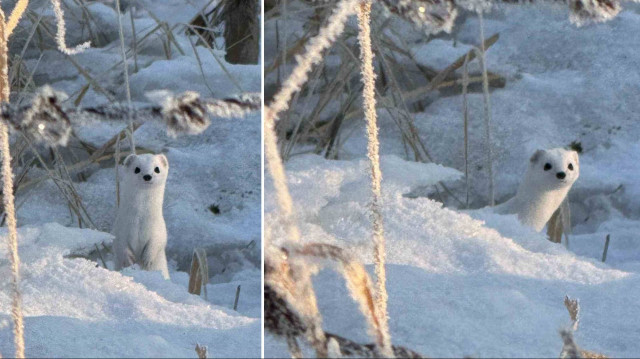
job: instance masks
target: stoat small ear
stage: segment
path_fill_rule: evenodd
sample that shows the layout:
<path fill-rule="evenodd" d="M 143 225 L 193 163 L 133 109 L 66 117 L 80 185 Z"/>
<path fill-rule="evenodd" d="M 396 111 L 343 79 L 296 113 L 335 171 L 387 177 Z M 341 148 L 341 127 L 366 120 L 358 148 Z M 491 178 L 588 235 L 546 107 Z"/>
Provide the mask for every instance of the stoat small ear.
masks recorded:
<path fill-rule="evenodd" d="M 155 155 L 158 157 L 165 168 L 168 168 L 169 166 L 167 157 L 163 154 L 157 154 L 159 155 Z"/>
<path fill-rule="evenodd" d="M 532 163 L 536 163 L 542 155 L 544 152 L 544 150 L 540 150 L 540 149 L 534 153 L 530 159 L 531 164 Z"/>
<path fill-rule="evenodd" d="M 131 154 L 127 156 L 123 162 L 124 166 L 128 168 L 133 162 L 133 161 L 136 157 L 136 155 L 135 154 Z"/>
<path fill-rule="evenodd" d="M 576 165 L 579 166 L 579 153 L 576 151 L 571 151 L 572 156 L 574 159 Z"/>

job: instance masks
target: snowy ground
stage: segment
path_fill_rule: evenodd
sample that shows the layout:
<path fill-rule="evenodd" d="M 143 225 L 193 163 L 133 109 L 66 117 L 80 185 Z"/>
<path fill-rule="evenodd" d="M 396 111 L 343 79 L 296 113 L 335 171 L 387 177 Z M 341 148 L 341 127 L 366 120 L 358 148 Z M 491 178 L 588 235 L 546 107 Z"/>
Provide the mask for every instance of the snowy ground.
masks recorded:
<path fill-rule="evenodd" d="M 27 355 L 31 357 L 194 357 L 195 343 L 208 346 L 210 357 L 257 357 L 260 352 L 260 320 L 229 309 L 229 305 L 214 305 L 185 291 L 187 274 L 175 273 L 172 281 L 165 281 L 159 273 L 130 270 L 119 273 L 98 267 L 95 262 L 80 258 L 71 259 L 68 255 L 80 255 L 92 250 L 94 245 L 109 244 L 112 236 L 98 231 L 63 227 L 55 222 L 37 227 L 22 227 L 19 232 L 23 282 L 22 287 Z M 11 299 L 8 283 L 4 283 L 0 296 L 0 320 L 4 329 L 0 332 L 0 350 L 8 355 L 12 353 L 11 319 L 9 315 Z M 0 250 L 3 259 L 1 269 L 3 278 L 10 278 L 6 246 L 6 230 L 2 230 Z M 209 285 L 209 293 L 225 290 L 225 286 Z"/>
<path fill-rule="evenodd" d="M 488 52 L 488 70 L 507 76 L 506 88 L 492 91 L 494 169 L 498 201 L 503 201 L 514 194 L 529 157 L 536 149 L 564 146 L 579 140 L 585 150 L 580 159 L 581 174 L 570 194 L 574 228 L 569 248 L 546 241 L 544 237 L 520 225 L 514 216 L 498 216 L 486 210 L 459 211 L 423 197 L 409 198 L 403 195 L 409 192 L 430 194 L 434 180 L 441 178 L 460 197 L 464 198 L 464 182 L 435 167 L 416 168 L 413 162 L 383 167 L 384 213 L 388 255 L 387 274 L 392 341 L 433 357 L 557 357 L 562 346 L 558 331 L 570 322 L 563 301 L 565 294 L 581 300 L 582 320 L 575 337 L 580 346 L 615 357 L 638 357 L 640 326 L 632 319 L 640 315 L 637 289 L 640 282 L 640 196 L 640 148 L 637 144 L 640 128 L 635 118 L 639 110 L 638 37 L 629 35 L 640 31 L 640 12 L 633 6 L 608 23 L 580 28 L 570 24 L 562 7 L 504 7 L 485 20 L 485 35 L 500 33 L 500 39 Z M 354 246 L 372 273 L 367 173 L 364 158 L 366 143 L 363 121 L 352 121 L 342 130 L 340 162 L 307 155 L 295 156 L 286 166 L 304 240 L 330 242 L 347 247 Z M 423 140 L 437 164 L 463 171 L 462 100 L 461 96 L 441 96 L 414 117 Z M 362 342 L 369 342 L 363 320 L 340 278 L 325 270 L 314 279 L 326 330 Z M 428 44 L 402 22 L 392 26 L 411 47 L 417 60 L 441 70 L 479 41 L 478 20 L 471 16 L 458 28 L 456 48 L 451 40 L 437 39 Z M 470 94 L 470 137 L 472 201 L 476 209 L 488 203 L 481 93 Z M 383 110 L 379 112 L 381 154 L 406 158 L 397 126 Z M 286 343 L 267 335 L 265 346 L 266 356 L 286 356 Z M 267 179 L 267 224 L 278 236 L 271 183 Z M 606 262 L 600 263 L 606 234 L 612 235 Z"/>
<path fill-rule="evenodd" d="M 115 173 L 112 159 L 81 171 L 86 180 L 80 182 L 74 174 L 74 184 L 99 232 L 61 227 L 77 227 L 77 219 L 71 215 L 64 197 L 50 179 L 18 194 L 18 222 L 20 229 L 27 355 L 32 357 L 59 356 L 135 357 L 146 356 L 193 357 L 196 342 L 209 347 L 209 357 L 260 356 L 260 227 L 260 113 L 241 119 L 212 119 L 212 125 L 200 136 L 171 138 L 157 125 L 145 124 L 134 134 L 138 151 L 165 152 L 171 164 L 163 206 L 169 235 L 167 248 L 171 281 L 163 281 L 158 274 L 131 269 L 120 273 L 96 267 L 96 262 L 83 259 L 67 259 L 62 256 L 77 247 L 92 250 L 94 242 L 112 241 L 109 233 L 115 216 Z M 129 64 L 132 99 L 138 105 L 149 104 L 146 93 L 153 90 L 196 91 L 204 97 L 227 98 L 241 92 L 260 92 L 260 65 L 230 65 L 224 61 L 224 48 L 219 40 L 212 52 L 203 45 L 196 46 L 197 36 L 186 36 L 183 24 L 189 23 L 210 1 L 150 1 L 124 2 L 123 26 Z M 22 60 L 36 87 L 46 84 L 69 94 L 68 106 L 75 101 L 86 107 L 126 100 L 114 0 L 84 2 L 91 21 L 87 21 L 78 5 L 71 1 L 66 8 L 67 40 L 70 47 L 90 39 L 94 47 L 72 58 L 98 85 L 83 91 L 89 81 L 67 57 L 55 49 L 49 36 L 33 36 Z M 211 277 L 207 301 L 187 293 L 188 271 L 193 250 L 198 247 L 207 249 Z M 52 6 L 46 1 L 31 3 L 32 18 L 23 19 L 12 38 L 10 53 L 20 53 L 39 15 L 53 29 Z M 99 147 L 125 127 L 125 122 L 73 127 L 77 137 L 91 146 Z M 87 158 L 86 152 L 75 139 L 62 153 L 68 164 Z M 0 330 L 0 354 L 9 355 L 13 352 L 9 325 Z M 1 294 L 0 311 L 3 320 L 8 319 L 8 289 L 5 285 Z M 14 88 L 13 101 L 28 101 L 30 89 Z M 132 53 L 132 18 L 136 29 L 137 53 L 135 62 Z M 166 51 L 168 35 L 153 17 L 172 29 L 170 51 Z M 237 286 L 241 287 L 238 312 L 232 310 Z M 44 171 L 34 167 L 29 173 L 29 180 L 45 175 Z M 8 261 L 2 258 L 0 269 L 8 279 Z M 103 251 L 107 265 L 111 266 L 111 255 Z"/>

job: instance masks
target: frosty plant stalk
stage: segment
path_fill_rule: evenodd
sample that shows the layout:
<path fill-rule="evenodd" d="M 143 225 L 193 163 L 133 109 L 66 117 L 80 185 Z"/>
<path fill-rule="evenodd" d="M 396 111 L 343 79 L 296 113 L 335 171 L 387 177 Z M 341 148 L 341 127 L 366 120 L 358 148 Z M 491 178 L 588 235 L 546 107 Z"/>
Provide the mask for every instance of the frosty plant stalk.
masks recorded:
<path fill-rule="evenodd" d="M 381 208 L 382 204 L 381 185 L 382 174 L 380 169 L 377 118 L 375 104 L 375 75 L 373 67 L 373 54 L 371 44 L 370 23 L 371 1 L 365 0 L 360 2 L 357 13 L 358 21 L 358 39 L 361 49 L 360 57 L 362 80 L 364 85 L 363 92 L 363 103 L 366 122 L 368 144 L 367 151 L 370 167 L 372 198 L 371 206 L 373 221 L 373 234 L 376 281 L 376 305 L 380 318 L 380 325 L 383 335 L 381 354 L 387 357 L 393 357 L 388 327 L 386 279 L 385 262 L 385 242 L 382 212 Z"/>
<path fill-rule="evenodd" d="M 12 308 L 11 313 L 14 325 L 13 332 L 14 336 L 15 358 L 25 358 L 24 337 L 24 328 L 22 310 L 22 303 L 21 294 L 19 286 L 20 279 L 19 272 L 20 260 L 18 252 L 17 233 L 17 225 L 16 221 L 14 200 L 9 137 L 9 127 L 4 123 L 0 121 L 0 154 L 2 158 L 3 198 L 4 211 L 6 216 L 8 231 L 8 245 L 12 276 L 11 280 L 12 294 Z M 1 76 L 0 83 L 0 101 L 9 103 L 8 60 L 8 50 L 7 41 L 9 34 L 5 32 L 6 27 L 4 14 L 0 8 L 0 72 Z"/>
<path fill-rule="evenodd" d="M 275 96 L 271 104 L 265 109 L 264 122 L 264 137 L 265 155 L 269 172 L 273 180 L 276 193 L 278 208 L 284 222 L 287 241 L 298 242 L 300 238 L 300 232 L 294 218 L 292 197 L 289 192 L 283 163 L 278 148 L 275 126 L 278 114 L 287 109 L 294 93 L 300 90 L 301 86 L 306 82 L 312 66 L 323 61 L 322 52 L 328 48 L 343 31 L 345 21 L 355 10 L 356 0 L 344 0 L 338 3 L 337 7 L 317 35 L 306 44 L 304 54 L 295 57 L 298 63 Z M 318 357 L 327 357 L 326 339 L 322 330 L 322 323 L 318 310 L 309 272 L 301 266 L 295 271 L 297 275 L 295 289 L 295 295 L 299 296 L 296 301 L 298 308 L 308 322 L 307 337 L 315 349 Z M 289 270 L 281 274 L 285 282 L 293 282 Z M 266 245 L 270 244 L 266 238 Z"/>
<path fill-rule="evenodd" d="M 25 358 L 24 331 L 20 285 L 20 277 L 19 273 L 20 261 L 18 250 L 17 233 L 17 224 L 15 210 L 13 176 L 11 166 L 11 160 L 9 136 L 9 126 L 0 120 L 0 154 L 2 162 L 1 168 L 3 183 L 3 202 L 8 231 L 8 245 L 12 276 L 12 311 L 15 358 Z M 19 0 L 11 14 L 7 24 L 4 13 L 0 8 L 0 101 L 7 104 L 10 99 L 10 85 L 8 79 L 8 46 L 7 42 L 22 16 L 28 5 L 28 0 Z M 88 42 L 72 49 L 67 48 L 64 40 L 65 32 L 65 27 L 63 15 L 60 5 L 59 0 L 52 0 L 57 22 L 57 32 L 56 41 L 60 50 L 68 54 L 75 54 L 89 47 Z"/>
<path fill-rule="evenodd" d="M 12 315 L 14 326 L 14 336 L 15 356 L 18 358 L 24 358 L 24 327 L 23 322 L 21 293 L 19 287 L 20 278 L 19 273 L 20 258 L 18 253 L 17 232 L 17 223 L 16 223 L 11 162 L 9 139 L 9 130 L 7 125 L 0 121 L 0 154 L 2 158 L 3 200 L 4 209 L 7 221 L 8 233 L 8 246 L 11 265 L 12 281 Z M 0 71 L 1 75 L 0 84 L 0 100 L 3 102 L 9 102 L 8 61 L 8 51 L 7 40 L 10 34 L 5 32 L 6 27 L 4 14 L 0 8 Z M 18 6 L 16 10 L 20 11 L 22 9 Z M 14 16 L 12 13 L 11 17 L 13 20 Z"/>
<path fill-rule="evenodd" d="M 264 135 L 265 157 L 267 161 L 269 172 L 273 180 L 280 213 L 285 223 L 288 240 L 298 241 L 300 237 L 300 232 L 293 218 L 293 205 L 286 181 L 286 177 L 281 157 L 277 145 L 277 136 L 275 130 L 275 124 L 279 113 L 287 109 L 294 93 L 300 90 L 302 85 L 307 81 L 309 73 L 313 65 L 322 62 L 322 52 L 328 48 L 343 31 L 346 20 L 355 10 L 356 0 L 344 0 L 339 2 L 337 7 L 327 21 L 326 25 L 320 29 L 318 35 L 310 40 L 305 46 L 304 54 L 296 56 L 297 64 L 290 75 L 285 81 L 269 106 L 265 108 L 264 123 Z"/>

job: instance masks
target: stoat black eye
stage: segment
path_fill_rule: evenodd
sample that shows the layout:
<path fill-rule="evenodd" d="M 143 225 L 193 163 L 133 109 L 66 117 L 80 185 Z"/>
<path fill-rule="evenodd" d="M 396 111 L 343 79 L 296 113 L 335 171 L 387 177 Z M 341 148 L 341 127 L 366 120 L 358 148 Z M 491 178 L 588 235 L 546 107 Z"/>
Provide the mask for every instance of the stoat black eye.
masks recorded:
<path fill-rule="evenodd" d="M 568 165 L 568 169 L 570 170 L 574 170 L 574 168 L 572 164 L 571 163 Z"/>
<path fill-rule="evenodd" d="M 160 173 L 160 171 L 158 167 L 155 167 L 154 172 L 156 173 Z"/>
<path fill-rule="evenodd" d="M 544 170 L 547 171 L 551 169 L 552 167 L 553 166 L 549 163 L 546 163 L 544 166 Z"/>
<path fill-rule="evenodd" d="M 139 174 L 140 172 L 141 171 L 139 167 L 136 167 L 134 171 L 137 175 L 138 172 Z"/>

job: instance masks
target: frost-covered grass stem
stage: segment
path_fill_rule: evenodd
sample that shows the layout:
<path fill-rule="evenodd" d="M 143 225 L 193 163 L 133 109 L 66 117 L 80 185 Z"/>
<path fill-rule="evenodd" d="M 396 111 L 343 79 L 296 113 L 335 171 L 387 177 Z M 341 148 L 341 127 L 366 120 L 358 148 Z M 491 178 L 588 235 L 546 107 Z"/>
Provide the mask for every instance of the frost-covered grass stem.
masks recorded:
<path fill-rule="evenodd" d="M 388 328 L 387 305 L 388 296 L 386 291 L 385 250 L 385 243 L 382 210 L 381 180 L 382 176 L 379 158 L 379 146 L 375 94 L 375 75 L 373 65 L 373 57 L 370 26 L 371 2 L 364 0 L 359 3 L 357 15 L 358 19 L 358 40 L 361 48 L 360 55 L 362 82 L 364 86 L 363 91 L 363 104 L 366 123 L 366 129 L 368 142 L 367 151 L 370 167 L 372 198 L 371 206 L 373 222 L 373 234 L 376 281 L 376 292 L 375 303 L 379 316 L 382 340 L 381 354 L 387 357 L 393 357 L 393 352 Z"/>
<path fill-rule="evenodd" d="M 287 109 L 293 94 L 301 89 L 301 87 L 308 79 L 308 75 L 313 65 L 317 64 L 323 61 L 322 52 L 328 48 L 344 30 L 344 25 L 347 19 L 355 10 L 356 0 L 343 0 L 338 3 L 336 8 L 328 19 L 326 25 L 319 29 L 318 35 L 309 40 L 305 47 L 304 53 L 296 56 L 297 64 L 278 92 L 274 97 L 272 102 L 265 110 L 265 122 L 275 122 L 279 113 Z"/>
<path fill-rule="evenodd" d="M 11 314 L 14 326 L 13 331 L 14 336 L 15 358 L 25 358 L 24 329 L 22 310 L 22 301 L 20 287 L 20 275 L 19 273 L 20 261 L 18 250 L 17 227 L 14 198 L 13 177 L 11 162 L 9 135 L 9 128 L 4 122 L 0 122 L 0 154 L 2 158 L 1 168 L 3 183 L 3 202 L 8 232 L 7 238 L 11 271 L 12 305 Z M 0 102 L 9 102 L 9 97 L 10 91 L 8 77 L 8 50 L 7 37 L 5 31 L 5 16 L 0 8 Z"/>
<path fill-rule="evenodd" d="M 82 52 L 90 47 L 90 42 L 86 42 L 79 45 L 73 48 L 68 48 L 65 41 L 66 31 L 64 18 L 64 14 L 61 8 L 60 0 L 51 0 L 57 24 L 56 42 L 60 51 L 68 55 L 73 55 Z"/>
<path fill-rule="evenodd" d="M 22 16 L 28 5 L 29 1 L 27 0 L 19 0 L 16 4 L 10 15 L 7 23 L 5 27 L 5 40 L 7 40 L 13 32 L 17 25 L 19 20 Z"/>

